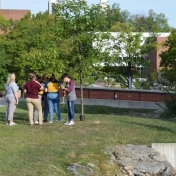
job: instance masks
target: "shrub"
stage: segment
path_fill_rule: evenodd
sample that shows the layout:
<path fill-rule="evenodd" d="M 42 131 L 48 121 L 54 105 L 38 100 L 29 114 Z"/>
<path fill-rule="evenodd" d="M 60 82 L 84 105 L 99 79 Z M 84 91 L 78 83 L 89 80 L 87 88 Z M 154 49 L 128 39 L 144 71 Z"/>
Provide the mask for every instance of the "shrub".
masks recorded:
<path fill-rule="evenodd" d="M 165 117 L 175 117 L 176 115 L 176 94 L 174 94 L 170 92 L 166 89 L 163 91 L 167 93 L 165 94 L 169 95 L 165 97 L 167 97 L 164 101 L 165 107 L 163 107 L 158 104 L 158 105 L 164 109 L 164 113 L 160 116 Z"/>

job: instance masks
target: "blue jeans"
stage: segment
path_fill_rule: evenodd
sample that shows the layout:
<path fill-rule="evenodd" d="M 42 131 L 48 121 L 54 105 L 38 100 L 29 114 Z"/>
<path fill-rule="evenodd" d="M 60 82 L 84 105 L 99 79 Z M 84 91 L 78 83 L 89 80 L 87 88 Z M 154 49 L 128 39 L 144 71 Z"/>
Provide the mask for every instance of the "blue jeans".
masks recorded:
<path fill-rule="evenodd" d="M 53 121 L 53 116 L 54 110 L 55 108 L 56 115 L 58 119 L 59 122 L 61 120 L 60 115 L 59 102 L 60 104 L 60 98 L 58 93 L 48 93 L 47 96 L 47 100 L 49 108 L 49 113 L 50 121 Z"/>
<path fill-rule="evenodd" d="M 69 121 L 74 120 L 74 102 L 76 101 L 67 101 L 67 105 L 68 115 Z"/>
<path fill-rule="evenodd" d="M 43 119 L 43 120 L 47 120 L 49 112 L 49 110 L 47 98 L 47 94 L 44 94 L 43 96 L 42 105 Z"/>

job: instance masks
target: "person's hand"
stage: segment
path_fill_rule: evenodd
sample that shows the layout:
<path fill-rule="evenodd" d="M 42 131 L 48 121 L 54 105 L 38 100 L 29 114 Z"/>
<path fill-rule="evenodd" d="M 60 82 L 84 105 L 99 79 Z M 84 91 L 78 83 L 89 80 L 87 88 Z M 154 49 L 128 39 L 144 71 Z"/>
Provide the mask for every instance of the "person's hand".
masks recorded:
<path fill-rule="evenodd" d="M 18 99 L 17 99 L 15 104 L 18 104 Z"/>

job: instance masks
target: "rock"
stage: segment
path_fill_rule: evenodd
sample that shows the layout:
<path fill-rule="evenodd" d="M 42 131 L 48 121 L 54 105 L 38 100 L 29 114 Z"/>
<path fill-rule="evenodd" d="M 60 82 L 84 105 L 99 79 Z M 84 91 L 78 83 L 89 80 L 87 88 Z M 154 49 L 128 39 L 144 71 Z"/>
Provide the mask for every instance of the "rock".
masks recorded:
<path fill-rule="evenodd" d="M 87 166 L 93 168 L 94 168 L 98 170 L 99 169 L 96 165 L 92 163 L 88 163 Z"/>
<path fill-rule="evenodd" d="M 96 175 L 96 173 L 92 168 L 88 166 L 84 166 L 77 163 L 73 164 L 67 168 L 73 175 L 78 176 L 91 176 Z"/>
<path fill-rule="evenodd" d="M 135 175 L 136 176 L 156 176 L 160 175 L 165 176 L 174 176 L 174 172 L 173 168 L 170 163 L 166 161 L 167 157 L 162 155 L 160 155 L 160 153 L 155 151 L 155 150 L 150 147 L 144 145 L 140 145 L 136 146 L 131 144 L 129 144 L 125 146 L 118 146 L 109 148 L 107 153 L 110 154 L 110 150 L 111 152 L 110 158 L 116 159 L 116 163 L 122 167 L 122 173 L 131 176 Z M 114 149 L 114 151 L 111 150 Z M 115 155 L 114 156 L 114 157 L 111 156 Z"/>
<path fill-rule="evenodd" d="M 134 169 L 134 166 L 126 166 L 123 168 L 127 171 L 130 171 Z"/>

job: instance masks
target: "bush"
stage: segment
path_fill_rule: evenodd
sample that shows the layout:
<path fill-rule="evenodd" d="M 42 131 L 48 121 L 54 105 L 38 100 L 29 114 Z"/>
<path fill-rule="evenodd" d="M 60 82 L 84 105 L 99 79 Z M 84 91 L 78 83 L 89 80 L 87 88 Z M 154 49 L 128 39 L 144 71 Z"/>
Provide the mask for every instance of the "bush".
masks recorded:
<path fill-rule="evenodd" d="M 165 106 L 166 107 L 162 107 L 164 110 L 164 113 L 160 116 L 165 117 L 175 117 L 176 115 L 176 94 L 174 94 L 165 89 L 164 92 L 166 92 L 168 96 L 167 95 L 168 99 L 167 97 L 164 102 Z M 161 107 L 160 105 L 159 106 Z"/>

